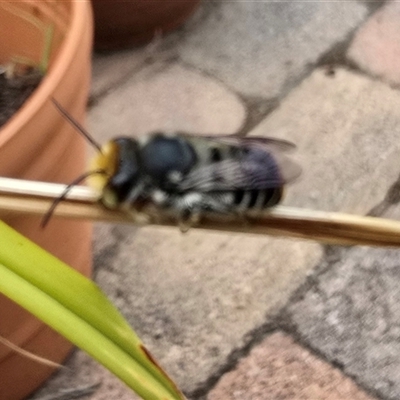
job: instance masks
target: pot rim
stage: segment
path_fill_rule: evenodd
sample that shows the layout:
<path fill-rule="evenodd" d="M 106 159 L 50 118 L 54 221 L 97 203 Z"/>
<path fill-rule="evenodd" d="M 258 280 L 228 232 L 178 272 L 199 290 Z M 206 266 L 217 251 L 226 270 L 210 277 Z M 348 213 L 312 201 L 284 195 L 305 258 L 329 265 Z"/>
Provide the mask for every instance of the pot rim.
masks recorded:
<path fill-rule="evenodd" d="M 70 0 L 71 8 L 71 18 L 63 41 L 60 46 L 58 54 L 42 81 L 38 87 L 19 109 L 0 130 L 0 146 L 4 145 L 13 138 L 14 135 L 26 125 L 43 106 L 60 82 L 65 74 L 66 70 L 74 59 L 76 44 L 83 33 L 90 9 L 90 3 L 88 0 L 84 1 L 78 1 Z M 40 8 L 47 5 L 42 3 L 36 1 L 36 6 Z M 28 0 L 24 2 L 31 3 Z"/>

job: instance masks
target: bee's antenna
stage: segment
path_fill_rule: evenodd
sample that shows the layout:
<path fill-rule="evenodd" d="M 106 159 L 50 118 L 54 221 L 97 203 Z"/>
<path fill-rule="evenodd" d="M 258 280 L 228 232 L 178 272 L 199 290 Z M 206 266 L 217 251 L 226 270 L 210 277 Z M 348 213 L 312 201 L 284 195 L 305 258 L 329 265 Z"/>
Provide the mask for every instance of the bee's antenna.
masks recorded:
<path fill-rule="evenodd" d="M 87 141 L 91 144 L 102 154 L 101 147 L 93 138 L 82 125 L 77 122 L 65 109 L 66 108 L 62 107 L 60 103 L 53 98 L 51 98 L 52 103 L 53 103 L 58 110 L 67 120 L 77 131 L 85 137 Z"/>
<path fill-rule="evenodd" d="M 66 186 L 64 190 L 59 197 L 55 198 L 53 202 L 48 210 L 43 217 L 40 224 L 41 228 L 45 228 L 54 212 L 55 208 L 60 204 L 60 202 L 64 200 L 72 188 L 80 183 L 90 176 L 98 174 L 106 175 L 106 171 L 102 169 L 97 169 L 99 170 L 90 171 L 83 174 L 74 180 Z"/>

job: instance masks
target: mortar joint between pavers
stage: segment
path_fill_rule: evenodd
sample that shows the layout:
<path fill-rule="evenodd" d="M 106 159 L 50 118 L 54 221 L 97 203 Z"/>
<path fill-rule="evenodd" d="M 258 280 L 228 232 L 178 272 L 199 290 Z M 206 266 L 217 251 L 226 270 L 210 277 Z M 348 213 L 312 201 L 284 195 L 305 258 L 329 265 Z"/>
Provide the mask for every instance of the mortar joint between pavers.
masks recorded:
<path fill-rule="evenodd" d="M 226 358 L 226 362 L 214 373 L 210 376 L 205 381 L 198 385 L 199 386 L 187 395 L 192 400 L 205 400 L 208 394 L 217 384 L 223 375 L 235 369 L 239 361 L 248 355 L 252 349 L 268 336 L 276 332 L 278 329 L 272 319 L 267 322 L 247 333 L 242 340 L 243 344 L 241 347 L 232 350 Z"/>
<path fill-rule="evenodd" d="M 98 104 L 103 98 L 116 90 L 128 82 L 133 76 L 142 72 L 145 68 L 158 66 L 157 72 L 168 69 L 172 64 L 176 61 L 177 57 L 175 54 L 169 54 L 166 52 L 159 51 L 158 53 L 154 54 L 150 54 L 145 57 L 139 64 L 134 66 L 133 68 L 111 83 L 97 93 L 89 96 L 88 103 L 88 110 L 89 110 Z"/>
<path fill-rule="evenodd" d="M 313 346 L 301 333 L 297 328 L 296 324 L 291 320 L 290 312 L 285 309 L 280 315 L 276 317 L 275 322 L 281 332 L 283 332 L 292 338 L 294 342 L 306 350 L 319 359 L 327 363 L 342 373 L 346 377 L 350 379 L 364 392 L 377 400 L 388 400 L 372 388 L 364 386 L 359 380 L 357 376 L 348 373 L 343 363 L 337 360 L 328 357 L 318 349 Z"/>

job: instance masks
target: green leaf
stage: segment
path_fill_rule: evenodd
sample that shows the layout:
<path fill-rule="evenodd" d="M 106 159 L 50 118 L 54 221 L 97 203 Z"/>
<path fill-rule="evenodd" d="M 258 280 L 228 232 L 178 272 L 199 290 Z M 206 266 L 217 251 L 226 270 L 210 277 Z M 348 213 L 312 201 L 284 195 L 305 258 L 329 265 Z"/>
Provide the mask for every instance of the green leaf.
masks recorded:
<path fill-rule="evenodd" d="M 0 292 L 25 308 L 93 357 L 117 376 L 144 399 L 154 400 L 163 399 L 184 399 L 183 395 L 172 381 L 156 363 L 129 325 L 118 311 L 95 284 L 0 221 Z"/>

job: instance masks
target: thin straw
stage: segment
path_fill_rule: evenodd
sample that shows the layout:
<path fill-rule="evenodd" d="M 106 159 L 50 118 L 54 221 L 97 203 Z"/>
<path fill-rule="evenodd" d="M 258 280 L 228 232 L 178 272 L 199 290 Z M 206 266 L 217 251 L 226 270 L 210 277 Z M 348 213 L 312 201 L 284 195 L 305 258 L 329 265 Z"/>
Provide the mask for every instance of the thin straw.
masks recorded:
<path fill-rule="evenodd" d="M 281 206 L 277 206 L 260 214 L 249 213 L 244 217 L 206 213 L 193 228 L 250 234 L 256 234 L 293 237 L 314 240 L 332 244 L 349 245 L 400 246 L 400 221 L 365 216 L 361 216 L 332 212 L 326 212 Z M 177 226 L 176 218 L 168 213 L 150 208 L 144 212 L 121 210 L 114 211 L 106 209 L 98 201 L 100 193 L 88 187 L 82 186 L 77 186 L 72 188 L 67 197 L 55 210 L 53 217 L 87 219 L 95 221 L 102 221 L 157 225 L 162 226 Z M 67 185 L 49 183 L 0 178 L 0 216 L 4 217 L 12 214 L 26 214 L 43 216 L 48 210 L 55 198 L 59 197 Z"/>

